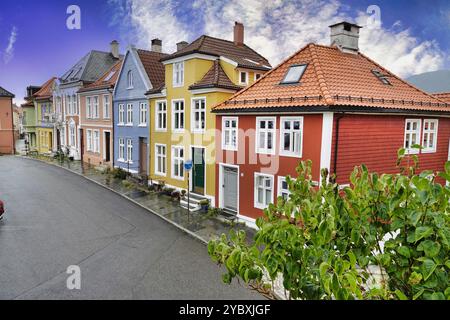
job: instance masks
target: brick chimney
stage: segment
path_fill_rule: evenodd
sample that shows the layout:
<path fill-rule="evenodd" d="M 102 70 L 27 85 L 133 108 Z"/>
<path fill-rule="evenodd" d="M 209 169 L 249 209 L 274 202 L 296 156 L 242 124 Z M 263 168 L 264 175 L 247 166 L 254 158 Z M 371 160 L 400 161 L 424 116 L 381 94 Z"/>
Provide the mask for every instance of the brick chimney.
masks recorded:
<path fill-rule="evenodd" d="M 330 26 L 331 36 L 331 46 L 336 45 L 341 51 L 351 53 L 355 53 L 355 54 L 359 52 L 359 31 L 362 27 L 358 26 L 358 25 L 347 22 L 342 22 Z"/>
<path fill-rule="evenodd" d="M 236 22 L 235 21 L 234 32 L 234 42 L 236 46 L 243 46 L 244 42 L 244 26 L 242 23 Z"/>
<path fill-rule="evenodd" d="M 118 41 L 114 40 L 110 43 L 111 49 L 111 53 L 114 58 L 118 59 L 119 57 L 119 45 Z"/>
<path fill-rule="evenodd" d="M 156 52 L 162 53 L 162 40 L 158 39 L 153 39 L 151 42 L 151 51 Z"/>
<path fill-rule="evenodd" d="M 177 46 L 177 51 L 179 51 L 188 46 L 188 42 L 184 41 L 182 41 L 176 44 Z"/>

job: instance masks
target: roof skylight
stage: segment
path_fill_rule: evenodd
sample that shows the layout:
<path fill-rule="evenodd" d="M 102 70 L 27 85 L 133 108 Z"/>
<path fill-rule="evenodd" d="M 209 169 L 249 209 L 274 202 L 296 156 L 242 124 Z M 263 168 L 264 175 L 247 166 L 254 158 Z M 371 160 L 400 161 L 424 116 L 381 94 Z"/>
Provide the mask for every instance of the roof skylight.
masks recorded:
<path fill-rule="evenodd" d="M 303 75 L 305 71 L 307 66 L 306 64 L 301 64 L 303 65 L 292 65 L 288 70 L 284 78 L 281 82 L 281 84 L 292 84 L 299 83 L 299 82 Z"/>
<path fill-rule="evenodd" d="M 111 71 L 108 75 L 103 81 L 106 82 L 108 81 L 114 76 L 115 72 L 116 71 Z"/>
<path fill-rule="evenodd" d="M 379 70 L 372 70 L 372 72 L 383 84 L 388 85 L 392 85 L 388 78 L 390 76 L 381 73 Z"/>

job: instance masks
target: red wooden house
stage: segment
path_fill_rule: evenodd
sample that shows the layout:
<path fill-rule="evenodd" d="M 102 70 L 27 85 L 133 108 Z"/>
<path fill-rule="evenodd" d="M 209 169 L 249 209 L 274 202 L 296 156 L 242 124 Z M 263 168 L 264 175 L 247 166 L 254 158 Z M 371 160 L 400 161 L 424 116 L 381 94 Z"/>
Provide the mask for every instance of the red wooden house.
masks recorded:
<path fill-rule="evenodd" d="M 287 175 L 296 176 L 296 167 L 300 161 L 309 159 L 313 161 L 313 180 L 320 181 L 320 168 L 328 168 L 340 184 L 346 184 L 353 168 L 363 163 L 372 171 L 383 173 L 396 173 L 397 150 L 403 146 L 411 153 L 418 151 L 410 146 L 417 144 L 424 146 L 419 155 L 421 169 L 442 170 L 448 158 L 450 131 L 450 105 L 443 100 L 432 96 L 410 85 L 358 51 L 359 26 L 344 22 L 331 26 L 331 46 L 310 44 L 300 50 L 264 76 L 251 86 L 239 92 L 227 101 L 215 107 L 217 129 L 220 133 L 216 138 L 217 178 L 216 204 L 237 214 L 241 218 L 250 222 L 262 214 L 262 210 L 279 196 L 289 195 L 285 181 Z"/>

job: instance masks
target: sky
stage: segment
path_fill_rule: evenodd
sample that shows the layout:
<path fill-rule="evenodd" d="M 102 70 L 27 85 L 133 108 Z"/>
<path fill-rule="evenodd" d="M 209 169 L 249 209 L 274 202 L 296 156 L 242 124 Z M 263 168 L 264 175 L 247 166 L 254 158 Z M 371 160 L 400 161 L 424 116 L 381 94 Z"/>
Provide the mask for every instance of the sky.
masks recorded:
<path fill-rule="evenodd" d="M 385 0 L 381 1 L 369 0 L 149 0 L 3 0 L 0 9 L 0 86 L 15 94 L 15 103 L 21 104 L 28 85 L 41 85 L 53 76 L 61 76 L 74 64 L 92 49 L 109 51 L 109 43 L 114 39 L 119 41 L 122 54 L 130 44 L 146 50 L 150 48 L 151 39 L 160 38 L 163 42 L 163 51 L 169 53 L 175 51 L 176 43 L 182 41 L 191 42 L 203 34 L 232 40 L 234 22 L 239 21 L 245 24 L 245 43 L 265 56 L 275 66 L 310 42 L 329 44 L 329 24 L 346 20 L 361 25 L 360 48 L 362 52 L 401 77 L 443 69 L 450 69 L 450 0 Z M 80 29 L 68 29 L 67 20 L 71 21 L 72 11 L 68 15 L 67 10 L 70 5 L 77 5 L 80 9 Z"/>

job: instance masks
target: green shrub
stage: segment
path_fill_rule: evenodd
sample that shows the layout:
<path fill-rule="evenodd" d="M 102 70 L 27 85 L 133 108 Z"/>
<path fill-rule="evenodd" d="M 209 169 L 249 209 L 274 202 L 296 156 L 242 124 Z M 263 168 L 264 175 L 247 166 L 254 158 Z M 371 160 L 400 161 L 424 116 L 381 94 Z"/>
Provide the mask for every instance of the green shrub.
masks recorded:
<path fill-rule="evenodd" d="M 450 162 L 446 163 L 444 172 L 438 174 L 428 171 L 417 174 L 417 156 L 406 156 L 402 148 L 398 155 L 399 174 L 383 174 L 369 173 L 364 165 L 355 168 L 350 177 L 351 185 L 342 189 L 335 183 L 328 183 L 328 171 L 321 170 L 322 182 L 318 189 L 311 180 L 311 162 L 301 162 L 297 169 L 298 178 L 286 178 L 292 195 L 285 201 L 279 198 L 276 205 L 270 204 L 263 217 L 257 219 L 258 230 L 252 245 L 247 244 L 245 232 L 230 232 L 229 236 L 222 235 L 220 239 L 208 242 L 208 252 L 213 261 L 226 266 L 228 272 L 222 276 L 225 283 L 229 283 L 237 276 L 261 291 L 265 291 L 264 272 L 273 281 L 281 274 L 283 278 L 283 285 L 291 298 L 310 299 L 450 299 L 450 218 L 449 214 L 450 188 L 436 182 L 437 176 L 450 182 Z M 381 271 L 381 283 L 377 286 L 369 285 L 372 278 L 370 265 L 378 266 Z"/>
<path fill-rule="evenodd" d="M 130 174 L 130 173 L 120 168 L 115 168 L 112 170 L 112 174 L 114 178 L 122 180 L 126 179 Z"/>

